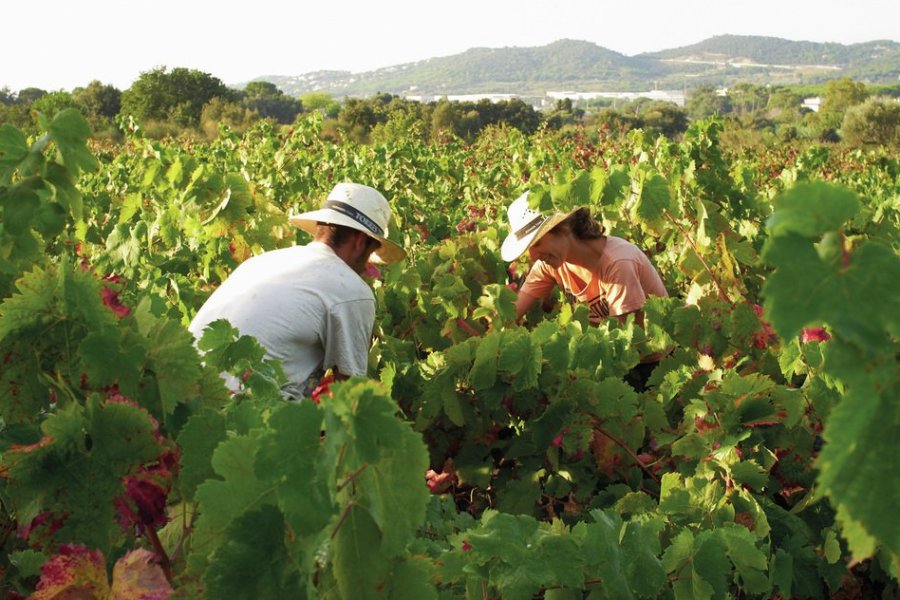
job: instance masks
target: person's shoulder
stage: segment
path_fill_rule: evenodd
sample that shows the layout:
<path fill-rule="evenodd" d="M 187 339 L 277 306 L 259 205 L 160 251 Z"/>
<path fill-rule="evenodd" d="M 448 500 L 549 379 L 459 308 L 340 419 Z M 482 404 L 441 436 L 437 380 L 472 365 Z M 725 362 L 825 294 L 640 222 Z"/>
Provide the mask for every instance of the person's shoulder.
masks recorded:
<path fill-rule="evenodd" d="M 623 259 L 634 258 L 636 254 L 643 254 L 639 248 L 632 242 L 623 238 L 614 236 L 608 236 L 604 252 L 608 260 L 619 260 Z"/>

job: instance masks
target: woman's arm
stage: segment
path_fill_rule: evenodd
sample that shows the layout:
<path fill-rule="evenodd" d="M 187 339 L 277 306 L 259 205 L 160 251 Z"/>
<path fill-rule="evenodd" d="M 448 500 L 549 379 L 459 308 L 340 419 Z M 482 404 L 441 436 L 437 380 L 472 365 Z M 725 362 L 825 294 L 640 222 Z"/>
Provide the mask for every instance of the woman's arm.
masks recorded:
<path fill-rule="evenodd" d="M 541 299 L 525 292 L 520 291 L 516 301 L 516 320 L 521 321 L 522 317 Z"/>

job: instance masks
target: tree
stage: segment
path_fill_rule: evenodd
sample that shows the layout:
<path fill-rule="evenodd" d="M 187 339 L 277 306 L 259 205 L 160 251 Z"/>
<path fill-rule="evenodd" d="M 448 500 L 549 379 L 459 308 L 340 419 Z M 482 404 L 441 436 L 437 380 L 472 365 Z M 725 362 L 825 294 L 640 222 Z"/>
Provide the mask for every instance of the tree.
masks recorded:
<path fill-rule="evenodd" d="M 705 119 L 711 116 L 722 116 L 731 111 L 730 101 L 727 96 L 719 95 L 714 86 L 708 85 L 704 85 L 697 88 L 691 93 L 686 102 L 686 108 L 689 114 L 691 120 L 698 120 Z"/>
<path fill-rule="evenodd" d="M 535 132 L 541 124 L 542 120 L 541 114 L 530 105 L 519 99 L 506 100 L 495 103 L 499 113 L 498 119 L 489 121 L 484 125 L 491 124 L 506 123 L 518 129 L 527 135 Z"/>
<path fill-rule="evenodd" d="M 82 111 L 82 107 L 76 102 L 71 93 L 62 90 L 48 93 L 35 100 L 30 105 L 30 109 L 40 112 L 52 118 L 59 112 L 68 108 L 76 108 Z"/>
<path fill-rule="evenodd" d="M 356 98 L 347 98 L 342 107 L 338 119 L 339 126 L 349 133 L 355 139 L 359 141 L 365 140 L 372 129 L 376 124 L 387 122 L 387 116 L 377 110 L 372 101 Z"/>
<path fill-rule="evenodd" d="M 799 120 L 801 116 L 803 97 L 795 91 L 786 87 L 778 87 L 769 94 L 768 102 L 766 107 L 770 116 L 780 122 L 791 122 Z"/>
<path fill-rule="evenodd" d="M 27 106 L 32 104 L 32 103 L 48 93 L 46 91 L 39 88 L 29 87 L 30 88 L 25 88 L 19 91 L 16 96 L 18 103 L 23 104 Z"/>
<path fill-rule="evenodd" d="M 217 136 L 220 125 L 225 125 L 238 132 L 242 132 L 259 119 L 258 114 L 243 104 L 225 100 L 220 97 L 214 97 L 204 107 L 201 114 L 201 126 L 205 134 L 212 140 Z"/>
<path fill-rule="evenodd" d="M 31 131 L 34 127 L 28 107 L 17 103 L 0 103 L 0 124 L 10 124 L 22 130 Z"/>
<path fill-rule="evenodd" d="M 134 117 L 139 120 L 173 121 L 182 126 L 195 126 L 199 125 L 202 108 L 213 98 L 218 97 L 228 100 L 237 100 L 237 94 L 216 77 L 200 71 L 183 68 L 175 68 L 168 74 L 165 66 L 149 71 L 143 72 L 135 83 L 122 94 L 122 103 L 121 112 Z"/>
<path fill-rule="evenodd" d="M 590 123 L 603 137 L 614 137 L 622 134 L 636 127 L 639 127 L 639 122 L 637 118 L 619 111 L 612 108 L 607 108 L 599 110 L 593 114 Z"/>
<path fill-rule="evenodd" d="M 263 81 L 255 81 L 247 84 L 243 92 L 245 106 L 263 118 L 271 118 L 282 124 L 291 124 L 302 111 L 303 107 L 300 101 L 285 94 L 274 83 Z"/>
<path fill-rule="evenodd" d="M 305 110 L 312 111 L 320 111 L 330 118 L 336 118 L 340 111 L 341 107 L 339 102 L 334 99 L 331 95 L 325 92 L 310 92 L 305 94 L 301 95 L 300 99 L 301 103 Z"/>
<path fill-rule="evenodd" d="M 76 102 L 82 106 L 88 117 L 110 119 L 114 117 L 120 112 L 122 92 L 113 86 L 104 84 L 97 80 L 93 80 L 85 87 L 80 87 L 73 90 L 72 95 Z"/>
<path fill-rule="evenodd" d="M 859 82 L 855 82 L 847 76 L 845 78 L 828 82 L 820 109 L 820 113 L 838 113 L 843 114 L 848 108 L 862 103 L 868 98 L 869 94 L 864 83 Z"/>
<path fill-rule="evenodd" d="M 900 101 L 892 99 L 875 97 L 869 99 L 862 104 L 851 107 L 847 110 L 841 127 L 841 133 L 844 140 L 847 144 L 858 147 L 877 146 L 900 148 Z"/>
<path fill-rule="evenodd" d="M 265 81 L 251 81 L 245 86 L 244 91 L 247 97 L 260 98 L 274 98 L 284 96 L 283 92 L 273 83 Z"/>
<path fill-rule="evenodd" d="M 651 135 L 662 135 L 672 138 L 685 132 L 689 125 L 687 112 L 672 102 L 660 101 L 652 101 L 642 106 L 639 115 L 641 127 Z"/>
<path fill-rule="evenodd" d="M 424 124 L 420 117 L 412 111 L 402 110 L 397 110 L 390 113 L 387 122 L 375 126 L 370 135 L 372 142 L 382 144 L 391 143 L 395 144 L 418 143 L 426 141 L 427 137 Z"/>
<path fill-rule="evenodd" d="M 558 130 L 567 125 L 572 125 L 579 121 L 583 118 L 585 111 L 579 108 L 574 108 L 571 98 L 567 98 L 557 100 L 554 110 L 546 117 L 546 124 L 552 129 Z"/>
<path fill-rule="evenodd" d="M 446 99 L 441 99 L 434 107 L 432 112 L 431 127 L 431 136 L 434 141 L 444 141 L 456 134 L 459 118 L 456 110 L 453 104 Z"/>
<path fill-rule="evenodd" d="M 864 83 L 856 82 L 849 78 L 842 79 L 830 81 L 827 85 L 817 117 L 821 129 L 820 137 L 825 138 L 834 136 L 834 131 L 838 129 L 844 119 L 844 115 L 849 108 L 863 103 L 869 95 Z"/>
<path fill-rule="evenodd" d="M 768 92 L 765 87 L 756 85 L 749 83 L 738 83 L 731 88 L 728 92 L 732 111 L 742 115 L 745 114 L 755 113 L 766 107 L 768 100 Z"/>

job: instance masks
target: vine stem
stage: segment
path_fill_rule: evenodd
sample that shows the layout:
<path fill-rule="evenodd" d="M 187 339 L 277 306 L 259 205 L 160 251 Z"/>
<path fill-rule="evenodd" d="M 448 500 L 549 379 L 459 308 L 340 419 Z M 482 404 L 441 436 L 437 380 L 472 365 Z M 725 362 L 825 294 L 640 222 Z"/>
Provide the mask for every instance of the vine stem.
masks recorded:
<path fill-rule="evenodd" d="M 154 549 L 157 560 L 169 584 L 172 584 L 173 581 L 171 569 L 171 562 L 161 542 L 155 529 L 151 526 L 144 527 L 144 532 Z"/>
<path fill-rule="evenodd" d="M 457 325 L 462 329 L 474 337 L 480 337 L 481 334 L 470 325 L 466 319 L 462 318 L 457 318 Z"/>
<path fill-rule="evenodd" d="M 621 439 L 611 434 L 599 426 L 595 426 L 595 429 L 603 435 L 607 437 L 615 443 L 627 453 L 653 480 L 659 483 L 659 479 Z"/>
<path fill-rule="evenodd" d="M 355 501 L 351 500 L 345 507 L 330 537 L 334 539 L 352 509 L 356 505 Z"/>
<path fill-rule="evenodd" d="M 337 486 L 337 490 L 338 492 L 342 491 L 344 487 L 351 483 L 369 467 L 368 463 L 349 475 L 346 479 Z"/>
<path fill-rule="evenodd" d="M 721 283 L 698 249 L 694 242 L 687 232 L 671 215 L 668 211 L 664 211 L 664 215 L 669 222 L 676 227 L 681 234 L 691 247 L 705 269 L 712 279 L 719 293 L 720 298 L 725 302 L 733 305 L 726 293 Z"/>

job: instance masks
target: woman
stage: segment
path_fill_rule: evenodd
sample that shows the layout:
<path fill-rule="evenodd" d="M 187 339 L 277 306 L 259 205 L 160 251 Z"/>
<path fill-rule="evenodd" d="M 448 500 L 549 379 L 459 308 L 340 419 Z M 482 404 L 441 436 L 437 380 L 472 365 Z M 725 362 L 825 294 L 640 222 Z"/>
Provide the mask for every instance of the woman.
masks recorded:
<path fill-rule="evenodd" d="M 597 324 L 607 317 L 614 317 L 623 323 L 628 314 L 633 314 L 636 322 L 643 327 L 643 306 L 648 296 L 668 296 L 663 281 L 645 254 L 635 245 L 622 238 L 604 235 L 603 229 L 585 208 L 578 208 L 566 213 L 542 214 L 529 208 L 527 191 L 509 206 L 507 213 L 511 232 L 504 241 L 501 250 L 502 259 L 513 262 L 527 251 L 534 263 L 519 292 L 516 308 L 519 320 L 537 303 L 549 298 L 555 286 L 561 288 L 570 302 L 583 302 L 589 306 L 591 322 Z M 655 354 L 642 357 L 636 374 L 641 388 L 662 355 Z"/>

